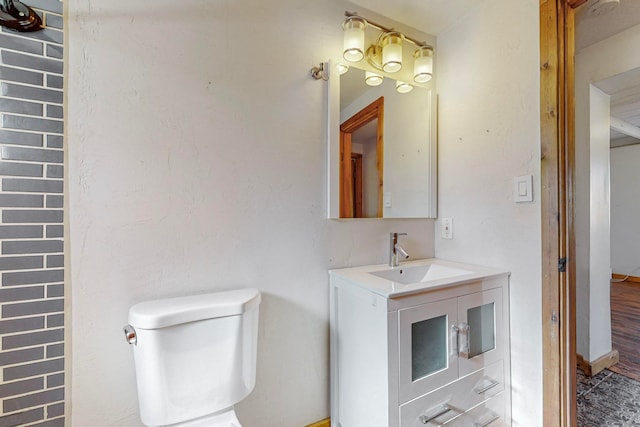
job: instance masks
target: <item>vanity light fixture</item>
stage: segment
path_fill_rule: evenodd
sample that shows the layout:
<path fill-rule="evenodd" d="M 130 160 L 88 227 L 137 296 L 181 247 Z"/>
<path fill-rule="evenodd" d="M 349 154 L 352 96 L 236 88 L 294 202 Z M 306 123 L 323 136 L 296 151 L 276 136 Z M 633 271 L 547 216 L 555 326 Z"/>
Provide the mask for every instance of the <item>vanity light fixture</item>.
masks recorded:
<path fill-rule="evenodd" d="M 410 92 L 413 90 L 413 85 L 401 81 L 397 81 L 396 84 L 396 90 L 398 93 L 402 93 L 402 94 Z"/>
<path fill-rule="evenodd" d="M 343 23 L 344 41 L 343 57 L 350 62 L 357 62 L 363 59 L 364 55 L 365 29 L 367 22 L 364 18 L 354 15 L 346 18 Z"/>
<path fill-rule="evenodd" d="M 365 83 L 370 86 L 378 86 L 382 84 L 384 77 L 379 74 L 373 72 L 367 71 L 365 71 Z"/>
<path fill-rule="evenodd" d="M 425 42 L 419 41 L 391 28 L 386 27 L 361 17 L 355 13 L 346 11 L 345 14 L 346 18 L 343 23 L 344 37 L 344 44 L 343 57 L 350 62 L 358 62 L 364 59 L 375 69 L 389 73 L 395 73 L 401 70 L 403 66 L 402 52 L 405 42 L 413 44 L 416 48 L 413 54 L 414 60 L 414 81 L 418 83 L 428 82 L 431 78 L 433 70 L 433 58 L 434 48 Z M 376 42 L 371 44 L 365 49 L 365 30 L 369 27 L 373 28 L 379 32 Z"/>
<path fill-rule="evenodd" d="M 429 81 L 432 79 L 433 65 L 433 48 L 429 46 L 422 46 L 415 50 L 413 55 L 414 57 L 414 81 L 418 83 L 424 83 Z"/>
<path fill-rule="evenodd" d="M 415 46 L 413 54 L 413 82 L 420 84 L 429 82 L 433 75 L 433 63 L 434 47 L 424 42 L 419 41 L 391 28 L 386 27 L 366 19 L 353 12 L 345 11 L 346 18 L 343 22 L 343 57 L 346 61 L 356 63 L 366 60 L 370 67 L 366 66 L 358 68 L 365 68 L 365 83 L 370 86 L 377 86 L 383 83 L 384 78 L 383 73 L 394 74 L 403 69 L 403 51 L 405 43 L 409 43 Z M 317 80 L 329 80 L 329 74 L 323 63 L 311 69 L 311 76 Z M 400 93 L 409 93 L 413 88 L 412 84 L 397 80 L 395 89 Z M 367 40 L 370 35 L 366 28 L 372 28 L 378 32 L 376 41 L 365 47 Z M 339 62 L 335 64 L 339 75 L 346 73 L 350 66 L 343 62 Z M 366 68 L 373 69 L 373 71 L 366 70 Z"/>

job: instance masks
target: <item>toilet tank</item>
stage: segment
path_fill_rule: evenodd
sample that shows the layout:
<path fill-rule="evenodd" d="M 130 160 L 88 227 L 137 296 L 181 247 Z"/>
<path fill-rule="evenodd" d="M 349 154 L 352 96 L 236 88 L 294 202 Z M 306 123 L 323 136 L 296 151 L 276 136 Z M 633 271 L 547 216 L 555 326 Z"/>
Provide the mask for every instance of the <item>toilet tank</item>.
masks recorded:
<path fill-rule="evenodd" d="M 148 426 L 163 426 L 202 417 L 230 407 L 242 400 L 251 392 L 255 384 L 259 306 L 261 299 L 258 289 L 242 289 L 238 290 L 142 302 L 132 306 L 129 312 L 129 323 L 135 331 L 135 341 L 133 347 L 141 421 Z"/>

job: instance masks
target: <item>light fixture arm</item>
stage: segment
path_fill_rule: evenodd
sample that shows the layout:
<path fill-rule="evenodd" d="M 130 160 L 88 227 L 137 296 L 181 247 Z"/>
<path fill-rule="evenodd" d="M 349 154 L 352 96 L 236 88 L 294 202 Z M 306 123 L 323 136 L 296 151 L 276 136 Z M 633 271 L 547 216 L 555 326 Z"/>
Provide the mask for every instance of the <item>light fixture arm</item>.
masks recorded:
<path fill-rule="evenodd" d="M 397 32 L 397 30 L 379 24 L 371 21 L 369 19 L 362 17 L 355 12 L 345 11 L 345 17 L 352 17 L 357 16 L 365 19 L 367 24 L 381 31 L 382 33 Z M 419 47 L 428 47 L 432 49 L 434 47 L 430 45 L 423 41 L 419 41 L 411 37 L 404 35 L 404 39 L 409 42 Z"/>
<path fill-rule="evenodd" d="M 36 31 L 42 29 L 42 22 L 40 17 L 33 9 L 17 0 L 0 0 L 0 25 L 4 26 L 16 31 L 25 32 Z"/>

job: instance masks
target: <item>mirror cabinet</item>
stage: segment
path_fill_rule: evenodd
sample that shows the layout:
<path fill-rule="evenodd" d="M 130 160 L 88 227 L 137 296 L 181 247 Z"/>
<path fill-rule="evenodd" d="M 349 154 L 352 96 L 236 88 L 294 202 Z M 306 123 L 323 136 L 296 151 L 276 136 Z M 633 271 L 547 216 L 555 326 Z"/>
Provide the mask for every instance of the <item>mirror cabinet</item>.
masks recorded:
<path fill-rule="evenodd" d="M 327 151 L 328 161 L 328 218 L 436 218 L 437 166 L 437 100 L 435 92 L 435 77 L 424 83 L 415 83 L 410 65 L 412 61 L 412 50 L 405 47 L 403 56 L 406 67 L 393 74 L 376 69 L 366 57 L 357 62 L 347 62 L 342 57 L 330 60 L 325 66 L 329 76 L 328 89 Z M 435 37 L 421 34 L 428 43 L 435 44 Z"/>

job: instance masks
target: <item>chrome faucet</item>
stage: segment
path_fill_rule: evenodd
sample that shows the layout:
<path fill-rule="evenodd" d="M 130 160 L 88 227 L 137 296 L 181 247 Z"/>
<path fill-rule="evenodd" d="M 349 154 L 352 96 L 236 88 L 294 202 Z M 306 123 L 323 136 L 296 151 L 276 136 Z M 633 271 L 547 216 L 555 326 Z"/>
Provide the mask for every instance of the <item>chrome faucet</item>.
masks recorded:
<path fill-rule="evenodd" d="M 407 236 L 407 233 L 403 233 L 391 232 L 390 235 L 389 267 L 397 267 L 399 264 L 399 257 L 402 257 L 403 260 L 409 258 L 409 254 L 398 244 L 398 236 Z"/>

